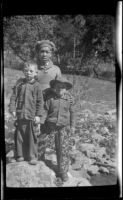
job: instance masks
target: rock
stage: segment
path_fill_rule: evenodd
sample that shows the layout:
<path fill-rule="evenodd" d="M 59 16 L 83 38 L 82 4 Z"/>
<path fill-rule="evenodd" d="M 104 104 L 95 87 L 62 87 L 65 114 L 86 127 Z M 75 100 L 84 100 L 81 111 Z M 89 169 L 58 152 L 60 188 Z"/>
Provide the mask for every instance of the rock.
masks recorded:
<path fill-rule="evenodd" d="M 57 160 L 56 155 L 53 151 L 53 153 L 50 153 L 46 152 L 45 157 L 46 160 L 50 160 L 53 164 L 57 164 Z"/>
<path fill-rule="evenodd" d="M 14 151 L 12 150 L 10 151 L 6 154 L 7 159 L 8 158 L 10 158 L 14 157 Z"/>
<path fill-rule="evenodd" d="M 99 166 L 99 172 L 105 173 L 109 174 L 109 170 L 106 168 L 101 166 L 100 168 Z"/>
<path fill-rule="evenodd" d="M 100 147 L 96 149 L 97 158 L 100 159 L 102 159 L 102 157 L 107 155 L 106 152 L 106 148 L 104 147 Z"/>
<path fill-rule="evenodd" d="M 99 142 L 105 139 L 106 138 L 102 136 L 96 132 L 93 132 L 92 137 L 95 141 Z"/>
<path fill-rule="evenodd" d="M 96 156 L 96 152 L 95 154 L 96 148 L 97 147 L 93 144 L 89 143 L 83 143 L 85 144 L 80 144 L 78 147 L 79 150 L 86 156 L 90 158 L 95 158 Z"/>
<path fill-rule="evenodd" d="M 80 151 L 76 150 L 70 152 L 70 156 L 72 167 L 72 169 L 81 169 L 83 162 L 83 156 L 84 156 Z"/>
<path fill-rule="evenodd" d="M 44 162 L 40 161 L 39 160 L 37 165 L 29 165 L 28 162 L 24 161 L 23 162 L 17 163 L 18 162 L 12 163 L 10 163 L 6 165 L 6 181 L 7 187 L 14 187 L 19 188 L 24 187 L 22 188 L 31 187 L 57 187 L 56 182 L 56 177 L 54 171 L 47 167 Z M 91 185 L 89 181 L 81 176 L 75 177 L 69 172 L 68 173 L 68 177 L 69 177 L 68 181 L 63 183 L 61 186 L 61 187 L 72 186 L 89 186 Z"/>
<path fill-rule="evenodd" d="M 116 109 L 113 109 L 108 111 L 104 114 L 114 115 L 115 114 L 116 116 Z"/>
<path fill-rule="evenodd" d="M 95 165 L 84 165 L 84 167 L 90 175 L 100 174 L 99 173 L 99 167 Z"/>
<path fill-rule="evenodd" d="M 44 164 L 43 162 L 39 161 L 37 165 L 36 166 L 30 165 L 27 162 L 23 161 L 25 162 L 17 163 L 17 162 L 15 163 L 7 164 L 6 169 L 6 183 L 8 187 L 55 187 L 54 181 L 55 179 L 55 173 Z"/>
<path fill-rule="evenodd" d="M 69 172 L 68 174 L 69 178 L 68 181 L 63 184 L 63 187 L 79 186 L 91 186 L 91 183 L 85 178 L 80 177 L 80 178 L 73 177 Z"/>
<path fill-rule="evenodd" d="M 72 163 L 72 168 L 73 170 L 80 169 L 81 169 L 82 166 L 82 162 L 78 160 L 79 161 L 76 161 L 73 165 Z"/>
<path fill-rule="evenodd" d="M 90 179 L 90 177 L 84 168 L 82 168 L 79 170 L 74 170 L 73 171 L 72 166 L 70 166 L 69 171 L 70 174 L 74 177 L 78 178 L 82 177 L 83 178 Z"/>
<path fill-rule="evenodd" d="M 102 127 L 100 130 L 100 131 L 102 135 L 109 134 L 109 129 L 106 127 Z"/>
<path fill-rule="evenodd" d="M 90 158 L 96 158 L 97 156 L 98 155 L 94 152 L 89 151 L 91 150 L 87 150 L 85 155 Z"/>
<path fill-rule="evenodd" d="M 94 151 L 96 147 L 95 146 L 94 144 L 88 143 L 83 143 L 85 144 L 80 144 L 79 147 L 78 147 L 81 152 L 86 152 L 88 150 Z"/>
<path fill-rule="evenodd" d="M 79 181 L 81 182 L 78 182 L 77 186 L 91 186 L 91 184 L 87 179 L 83 178 Z"/>

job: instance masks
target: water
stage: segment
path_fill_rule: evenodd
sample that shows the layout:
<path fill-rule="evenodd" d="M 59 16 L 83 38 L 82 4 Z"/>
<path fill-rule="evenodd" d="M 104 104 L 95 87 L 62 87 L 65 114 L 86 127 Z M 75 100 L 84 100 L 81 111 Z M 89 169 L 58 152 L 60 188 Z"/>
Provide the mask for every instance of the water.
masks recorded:
<path fill-rule="evenodd" d="M 99 186 L 104 185 L 113 185 L 117 184 L 117 176 L 114 174 L 97 174 L 99 175 L 95 175 L 91 177 L 90 181 L 93 186 L 98 186 L 101 185 Z"/>

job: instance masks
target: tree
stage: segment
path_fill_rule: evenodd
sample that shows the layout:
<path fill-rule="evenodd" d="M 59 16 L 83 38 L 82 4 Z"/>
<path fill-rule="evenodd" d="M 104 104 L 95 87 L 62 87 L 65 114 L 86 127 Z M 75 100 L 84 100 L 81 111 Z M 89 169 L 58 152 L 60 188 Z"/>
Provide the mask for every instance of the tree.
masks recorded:
<path fill-rule="evenodd" d="M 114 24 L 114 20 L 112 16 L 105 15 L 101 15 L 95 16 L 96 15 L 92 15 L 88 16 L 85 16 L 86 23 L 85 24 L 85 34 L 82 40 L 81 44 L 83 44 L 84 60 L 88 59 L 94 55 L 97 50 L 98 54 L 98 57 L 103 60 L 112 59 L 114 58 L 114 39 L 115 41 L 114 34 L 115 29 Z"/>
<path fill-rule="evenodd" d="M 34 58 L 35 54 L 34 53 L 35 42 L 39 40 L 44 39 L 52 38 L 54 33 L 54 30 L 53 30 L 56 23 L 55 19 L 53 17 L 46 15 L 38 15 L 34 16 L 16 16 L 9 18 L 5 17 L 4 20 L 4 43 L 5 49 L 9 46 L 14 52 L 17 56 L 18 56 L 24 61 L 25 61 L 31 58 Z"/>

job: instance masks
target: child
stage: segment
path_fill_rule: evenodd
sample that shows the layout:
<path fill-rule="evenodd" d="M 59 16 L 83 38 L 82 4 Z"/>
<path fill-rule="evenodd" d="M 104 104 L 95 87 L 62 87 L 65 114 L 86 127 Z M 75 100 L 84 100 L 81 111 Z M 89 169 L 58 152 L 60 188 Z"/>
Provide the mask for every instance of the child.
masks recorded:
<path fill-rule="evenodd" d="M 38 63 L 38 68 L 39 70 L 37 79 L 41 85 L 44 94 L 45 92 L 45 90 L 50 87 L 50 81 L 54 79 L 57 79 L 57 77 L 61 76 L 61 71 L 59 67 L 53 64 L 52 59 L 53 53 L 55 52 L 56 48 L 54 43 L 48 40 L 42 40 L 37 42 L 35 47 L 37 63 Z"/>
<path fill-rule="evenodd" d="M 72 88 L 72 84 L 62 77 L 58 78 L 60 79 L 50 81 L 50 84 L 51 90 L 48 94 L 44 94 L 46 95 L 45 100 L 46 98 L 45 104 L 45 108 L 47 111 L 47 116 L 44 124 L 45 126 L 44 130 L 45 134 L 43 135 L 43 129 L 42 131 L 42 135 L 44 139 L 44 135 L 51 134 L 55 134 L 55 145 L 57 160 L 58 168 L 58 172 L 57 176 L 63 181 L 67 181 L 68 177 L 67 173 L 69 168 L 69 139 L 70 127 L 73 132 L 74 130 L 74 104 L 73 99 L 69 91 L 68 90 Z M 45 144 L 43 148 L 44 153 L 45 152 L 46 146 Z"/>
<path fill-rule="evenodd" d="M 37 137 L 35 133 L 35 125 L 40 124 L 38 123 L 43 123 L 43 112 L 44 110 L 43 97 L 41 89 L 41 85 L 35 80 L 35 76 L 37 75 L 37 64 L 32 61 L 25 64 L 23 72 L 25 76 L 25 78 L 20 78 L 16 83 L 16 84 L 13 89 L 13 93 L 10 99 L 9 110 L 13 117 L 16 117 L 17 119 L 15 123 L 16 127 L 15 134 L 15 153 L 16 153 L 15 157 L 18 162 L 20 162 L 24 160 L 28 160 L 29 164 L 33 164 L 33 165 L 37 164 Z"/>

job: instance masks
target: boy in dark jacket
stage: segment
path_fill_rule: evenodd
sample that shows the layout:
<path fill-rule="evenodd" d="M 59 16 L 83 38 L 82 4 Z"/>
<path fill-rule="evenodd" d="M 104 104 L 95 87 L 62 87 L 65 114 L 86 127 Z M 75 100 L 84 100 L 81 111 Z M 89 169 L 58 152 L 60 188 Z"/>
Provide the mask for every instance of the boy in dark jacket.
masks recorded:
<path fill-rule="evenodd" d="M 43 123 L 43 117 L 44 108 L 43 97 L 40 84 L 35 80 L 35 76 L 37 75 L 37 67 L 36 63 L 32 62 L 29 62 L 25 64 L 23 72 L 25 76 L 25 78 L 20 78 L 16 83 L 16 84 L 13 89 L 13 93 L 10 99 L 9 110 L 13 117 L 16 117 L 17 119 L 15 122 L 16 129 L 15 132 L 15 157 L 18 162 L 20 162 L 24 160 L 28 160 L 30 165 L 31 164 L 37 164 L 37 137 L 35 133 L 35 125 L 42 123 Z"/>
<path fill-rule="evenodd" d="M 67 181 L 68 177 L 67 173 L 69 168 L 69 133 L 74 131 L 74 103 L 73 98 L 69 91 L 68 90 L 72 88 L 72 84 L 62 77 L 58 78 L 60 79 L 50 81 L 51 91 L 48 92 L 45 97 L 46 101 L 45 102 L 45 108 L 47 111 L 47 116 L 44 124 L 45 126 L 44 131 L 46 134 L 54 134 L 55 136 L 55 145 L 57 160 L 58 168 L 58 172 L 57 176 L 63 181 Z M 43 146 L 45 146 L 43 150 L 45 151 L 46 145 Z M 43 129 L 42 132 L 42 136 L 44 137 L 43 133 Z"/>

